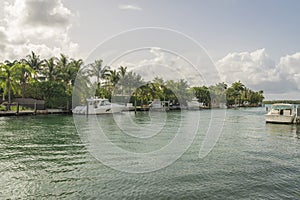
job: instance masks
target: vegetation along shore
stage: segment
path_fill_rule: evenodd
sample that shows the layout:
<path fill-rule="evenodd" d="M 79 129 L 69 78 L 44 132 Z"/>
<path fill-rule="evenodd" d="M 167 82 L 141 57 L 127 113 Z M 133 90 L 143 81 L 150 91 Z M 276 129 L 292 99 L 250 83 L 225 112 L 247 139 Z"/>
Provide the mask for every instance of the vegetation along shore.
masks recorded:
<path fill-rule="evenodd" d="M 140 75 L 128 70 L 127 67 L 121 66 L 115 69 L 109 66 L 103 66 L 102 60 L 96 60 L 81 71 L 81 76 L 94 77 L 96 81 L 89 83 L 90 78 L 84 79 L 88 82 L 83 83 L 87 88 L 91 86 L 95 88 L 95 96 L 111 99 L 116 94 L 121 97 L 128 96 L 127 101 L 138 106 L 142 106 L 155 99 L 167 100 L 175 104 L 183 104 L 195 98 L 207 108 L 218 107 L 218 103 L 224 102 L 227 107 L 246 106 L 256 106 L 260 105 L 264 98 L 263 91 L 254 91 L 248 88 L 240 81 L 232 83 L 230 87 L 225 83 L 220 83 L 210 86 L 190 86 L 186 80 L 168 80 L 166 81 L 159 77 L 154 78 L 151 82 L 145 82 Z M 74 59 L 62 54 L 58 57 L 53 57 L 46 59 L 42 59 L 36 53 L 32 52 L 24 58 L 12 61 L 8 60 L 0 63 L 0 92 L 2 95 L 0 111 L 27 110 L 61 109 L 67 111 L 71 110 L 73 86 L 78 72 L 84 64 L 82 59 Z M 36 104 L 32 106 L 33 103 L 28 103 L 30 99 Z M 37 105 L 37 102 L 42 102 L 43 106 Z M 135 85 L 141 86 L 134 89 Z"/>

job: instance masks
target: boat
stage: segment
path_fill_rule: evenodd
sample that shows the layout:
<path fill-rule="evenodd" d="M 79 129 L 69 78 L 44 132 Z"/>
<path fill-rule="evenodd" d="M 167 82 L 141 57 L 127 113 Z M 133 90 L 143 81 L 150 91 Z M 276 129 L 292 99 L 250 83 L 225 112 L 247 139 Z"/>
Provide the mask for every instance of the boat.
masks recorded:
<path fill-rule="evenodd" d="M 187 102 L 187 109 L 190 110 L 198 110 L 202 109 L 203 105 L 203 103 L 199 103 L 198 99 L 197 98 L 193 98 L 192 100 Z"/>
<path fill-rule="evenodd" d="M 149 106 L 149 110 L 152 111 L 165 111 L 169 110 L 169 101 L 160 101 L 159 99 L 155 99 L 151 102 L 150 102 Z"/>
<path fill-rule="evenodd" d="M 72 110 L 73 114 L 87 114 L 91 115 L 106 114 L 118 113 L 121 112 L 126 109 L 126 107 L 118 104 L 109 102 L 109 100 L 95 97 L 96 98 L 92 98 L 85 100 L 87 101 L 87 105 L 83 106 L 77 106 Z"/>
<path fill-rule="evenodd" d="M 278 103 L 272 105 L 270 111 L 265 115 L 266 123 L 282 123 L 289 124 L 293 123 L 294 120 L 296 115 L 294 111 L 294 108 L 292 104 Z"/>

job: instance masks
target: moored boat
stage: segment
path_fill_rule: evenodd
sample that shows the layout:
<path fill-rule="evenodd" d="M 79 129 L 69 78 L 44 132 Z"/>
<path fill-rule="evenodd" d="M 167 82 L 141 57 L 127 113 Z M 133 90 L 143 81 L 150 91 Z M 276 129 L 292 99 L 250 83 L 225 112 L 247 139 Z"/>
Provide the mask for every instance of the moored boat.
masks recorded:
<path fill-rule="evenodd" d="M 195 99 L 192 99 L 192 101 L 188 101 L 187 104 L 187 109 L 190 110 L 199 110 L 203 108 L 203 103 L 200 103 L 197 98 L 193 98 Z"/>
<path fill-rule="evenodd" d="M 165 111 L 169 110 L 169 101 L 161 101 L 158 99 L 154 99 L 153 102 L 152 101 L 149 105 L 149 110 L 152 111 Z"/>
<path fill-rule="evenodd" d="M 107 99 L 96 98 L 98 97 L 95 98 L 87 99 L 87 105 L 83 106 L 77 106 L 72 110 L 73 114 L 87 114 L 91 115 L 106 114 L 118 113 L 125 109 L 125 106 L 120 105 L 115 103 L 112 103 Z"/>
<path fill-rule="evenodd" d="M 266 122 L 269 123 L 280 123 L 289 124 L 293 123 L 294 119 L 296 115 L 294 111 L 293 105 L 292 104 L 276 103 L 278 104 L 273 104 L 270 110 L 265 116 Z"/>

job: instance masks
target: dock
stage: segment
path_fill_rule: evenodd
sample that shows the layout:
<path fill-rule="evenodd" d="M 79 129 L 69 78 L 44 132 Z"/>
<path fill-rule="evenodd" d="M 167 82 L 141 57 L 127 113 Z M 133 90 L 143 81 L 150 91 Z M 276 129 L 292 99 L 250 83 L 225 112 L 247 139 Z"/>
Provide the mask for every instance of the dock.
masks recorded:
<path fill-rule="evenodd" d="M 300 107 L 297 107 L 296 110 L 296 115 L 293 121 L 294 124 L 300 124 Z"/>
<path fill-rule="evenodd" d="M 14 111 L 0 111 L 0 117 L 7 116 L 18 116 L 35 115 L 39 115 L 56 114 L 68 114 L 72 113 L 68 110 L 58 109 L 48 109 L 44 110 L 35 110 L 37 111 L 31 110 Z"/>
<path fill-rule="evenodd" d="M 19 116 L 28 115 L 32 115 L 36 113 L 33 111 L 18 111 L 20 112 L 14 111 L 0 111 L 0 116 Z"/>

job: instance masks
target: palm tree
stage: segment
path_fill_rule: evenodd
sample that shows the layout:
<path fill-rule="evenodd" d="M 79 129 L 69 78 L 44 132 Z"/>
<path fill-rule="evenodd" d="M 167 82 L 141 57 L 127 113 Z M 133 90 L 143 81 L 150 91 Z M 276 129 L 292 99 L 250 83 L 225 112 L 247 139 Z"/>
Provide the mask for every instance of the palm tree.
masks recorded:
<path fill-rule="evenodd" d="M 242 81 L 240 81 L 232 83 L 232 86 L 231 87 L 235 90 L 239 91 L 243 91 L 245 89 L 245 85 L 242 83 L 240 82 Z"/>
<path fill-rule="evenodd" d="M 11 94 L 12 90 L 16 91 L 16 85 L 14 81 L 12 80 L 14 79 L 13 72 L 13 67 L 18 61 L 14 60 L 16 61 L 11 62 L 7 60 L 6 59 L 5 64 L 3 62 L 0 66 L 0 71 L 1 87 L 2 87 L 4 91 L 3 95 L 3 99 L 5 99 L 5 96 L 7 93 L 8 97 L 8 103 L 11 104 Z"/>
<path fill-rule="evenodd" d="M 108 78 L 113 87 L 113 90 L 118 83 L 120 79 L 120 75 L 118 71 L 117 73 L 117 70 L 110 70 L 110 73 Z"/>
<path fill-rule="evenodd" d="M 127 71 L 127 67 L 120 66 L 119 69 L 120 77 L 123 78 L 125 77 Z"/>
<path fill-rule="evenodd" d="M 70 85 L 73 86 L 74 86 L 75 81 L 77 74 L 80 69 L 80 68 L 83 64 L 83 60 L 81 59 L 77 60 L 73 59 L 71 59 L 71 63 L 70 61 L 67 71 L 68 80 Z"/>
<path fill-rule="evenodd" d="M 33 69 L 35 72 L 39 73 L 43 64 L 44 60 L 41 60 L 39 56 L 40 55 L 36 55 L 32 50 L 31 54 L 27 55 L 26 58 L 27 59 L 22 59 L 22 63 L 23 62 Z"/>
<path fill-rule="evenodd" d="M 66 72 L 69 64 L 69 60 L 67 56 L 63 54 L 60 54 L 60 58 L 58 58 L 57 65 L 57 66 L 59 73 L 57 75 L 57 79 L 63 82 L 65 82 L 65 86 L 66 85 L 68 84 L 65 79 L 66 77 Z"/>
<path fill-rule="evenodd" d="M 58 74 L 57 65 L 56 66 L 57 58 L 55 57 L 53 57 L 49 59 L 44 61 L 43 69 L 42 74 L 45 76 L 46 80 L 51 81 L 53 81 L 57 79 Z"/>
<path fill-rule="evenodd" d="M 21 91 L 22 101 L 24 100 L 25 94 L 25 85 L 31 81 L 32 79 L 32 75 L 33 77 L 36 73 L 31 67 L 24 63 L 20 62 L 15 64 L 14 64 L 11 69 L 12 74 L 15 79 L 14 78 L 14 82 L 19 83 L 21 87 Z M 22 103 L 23 105 L 23 102 Z"/>
<path fill-rule="evenodd" d="M 97 90 L 98 89 L 100 89 L 101 84 L 101 80 L 103 80 L 107 79 L 109 75 L 109 71 L 110 67 L 108 66 L 102 66 L 103 61 L 101 60 L 95 60 L 94 63 L 88 65 L 84 73 L 91 78 L 95 77 L 96 79 Z"/>
<path fill-rule="evenodd" d="M 119 69 L 120 81 L 121 91 L 122 97 L 124 94 L 124 85 L 126 84 L 125 81 L 125 76 L 127 71 L 127 67 L 120 66 Z"/>
<path fill-rule="evenodd" d="M 194 93 L 197 98 L 199 102 L 203 103 L 208 106 L 210 105 L 211 101 L 211 96 L 209 88 L 205 86 L 200 86 L 202 87 L 194 87 L 193 90 L 194 88 Z"/>
<path fill-rule="evenodd" d="M 241 81 L 239 81 L 237 82 L 232 83 L 232 86 L 230 86 L 234 89 L 235 103 L 235 105 L 237 101 L 238 105 L 240 105 L 240 104 L 242 92 L 245 90 L 245 86 L 242 82 L 241 84 Z"/>
<path fill-rule="evenodd" d="M 151 85 L 152 91 L 153 89 L 153 94 L 154 94 L 153 98 L 165 99 L 164 90 L 164 84 L 165 84 L 163 79 L 158 77 L 155 77 L 152 82 Z"/>

